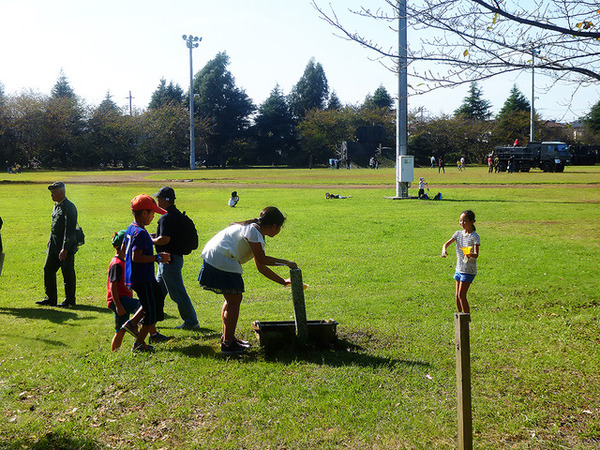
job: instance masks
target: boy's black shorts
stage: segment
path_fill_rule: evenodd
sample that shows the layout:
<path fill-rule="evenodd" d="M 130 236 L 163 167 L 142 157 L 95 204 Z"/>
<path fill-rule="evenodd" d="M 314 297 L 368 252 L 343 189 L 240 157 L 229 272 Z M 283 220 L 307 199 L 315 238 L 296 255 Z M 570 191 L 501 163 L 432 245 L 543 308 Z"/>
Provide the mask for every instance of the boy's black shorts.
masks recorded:
<path fill-rule="evenodd" d="M 156 324 L 156 322 L 164 320 L 164 299 L 165 297 L 160 286 L 156 280 L 152 280 L 154 281 L 135 283 L 131 286 L 133 291 L 135 291 L 140 301 L 144 315 L 141 323 L 145 326 Z"/>

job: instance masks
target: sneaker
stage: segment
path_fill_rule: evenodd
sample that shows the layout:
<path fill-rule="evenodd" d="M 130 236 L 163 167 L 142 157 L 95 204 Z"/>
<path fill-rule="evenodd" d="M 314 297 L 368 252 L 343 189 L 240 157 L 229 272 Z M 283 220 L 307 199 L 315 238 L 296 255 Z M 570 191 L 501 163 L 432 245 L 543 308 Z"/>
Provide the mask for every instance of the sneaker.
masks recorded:
<path fill-rule="evenodd" d="M 248 349 L 248 348 L 241 345 L 235 340 L 229 343 L 225 342 L 221 342 L 221 354 L 227 355 L 234 354 L 240 354 L 245 353 Z"/>
<path fill-rule="evenodd" d="M 180 325 L 175 327 L 175 329 L 188 330 L 199 330 L 200 328 L 199 324 L 197 323 L 193 325 L 190 325 L 184 322 L 184 323 Z"/>
<path fill-rule="evenodd" d="M 134 344 L 132 350 L 132 352 L 152 352 L 154 351 L 154 347 L 152 345 L 148 345 L 148 344 L 143 343 L 141 344 Z"/>
<path fill-rule="evenodd" d="M 238 338 L 235 338 L 235 341 L 241 346 L 247 348 L 251 348 L 252 346 L 252 344 L 248 341 L 243 340 Z"/>
<path fill-rule="evenodd" d="M 234 337 L 234 340 L 241 346 L 247 348 L 251 348 L 252 346 L 252 344 L 248 341 L 243 340 L 236 337 Z M 225 342 L 223 336 L 221 336 L 221 343 Z"/>
<path fill-rule="evenodd" d="M 162 335 L 163 334 L 157 332 L 156 334 L 150 336 L 149 338 L 149 342 L 152 343 L 159 343 L 168 341 L 172 338 Z"/>
<path fill-rule="evenodd" d="M 132 324 L 129 320 L 125 322 L 121 328 L 121 330 L 123 330 L 127 332 L 132 335 L 132 336 L 137 338 L 138 334 L 137 326 Z"/>

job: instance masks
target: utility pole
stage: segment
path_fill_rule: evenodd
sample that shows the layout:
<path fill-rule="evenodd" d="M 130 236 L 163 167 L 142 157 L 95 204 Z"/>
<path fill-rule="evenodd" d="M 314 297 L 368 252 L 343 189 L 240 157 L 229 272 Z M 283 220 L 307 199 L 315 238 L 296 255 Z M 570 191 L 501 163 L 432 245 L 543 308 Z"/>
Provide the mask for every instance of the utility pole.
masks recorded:
<path fill-rule="evenodd" d="M 130 116 L 132 116 L 132 99 L 135 97 L 132 97 L 132 93 L 133 92 L 129 91 L 129 96 L 125 98 L 129 100 L 129 106 Z"/>
<path fill-rule="evenodd" d="M 406 7 L 406 0 L 399 0 L 398 3 L 398 64 L 398 97 L 396 122 L 396 197 L 401 198 L 408 198 L 408 182 L 403 179 L 403 167 L 401 167 L 402 156 L 407 155 L 407 125 L 408 121 L 407 94 L 407 30 Z"/>
<path fill-rule="evenodd" d="M 193 82 L 193 73 L 192 50 L 198 47 L 199 43 L 202 39 L 201 37 L 183 35 L 182 37 L 185 42 L 186 40 L 186 45 L 189 49 L 190 69 L 190 86 L 189 93 L 190 115 L 190 169 L 195 170 L 195 155 L 194 122 L 194 105 Z"/>

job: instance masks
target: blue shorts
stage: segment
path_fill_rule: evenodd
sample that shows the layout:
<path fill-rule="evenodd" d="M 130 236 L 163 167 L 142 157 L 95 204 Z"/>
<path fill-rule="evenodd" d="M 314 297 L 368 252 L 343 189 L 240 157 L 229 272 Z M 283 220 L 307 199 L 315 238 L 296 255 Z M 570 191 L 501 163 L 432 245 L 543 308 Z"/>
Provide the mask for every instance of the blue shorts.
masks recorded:
<path fill-rule="evenodd" d="M 115 332 L 118 332 L 126 321 L 129 320 L 130 314 L 134 314 L 140 307 L 140 303 L 137 299 L 129 297 L 124 296 L 119 299 L 121 304 L 124 308 L 126 312 L 124 315 L 120 316 L 116 313 L 116 307 L 114 303 L 110 302 L 109 308 L 114 311 L 115 321 Z"/>
<path fill-rule="evenodd" d="M 203 289 L 212 291 L 218 294 L 240 294 L 244 292 L 244 283 L 241 274 L 237 273 L 223 271 L 212 266 L 204 262 L 198 277 L 199 284 Z"/>
<path fill-rule="evenodd" d="M 472 274 L 471 274 L 455 272 L 454 277 L 456 281 L 472 283 L 476 275 Z"/>

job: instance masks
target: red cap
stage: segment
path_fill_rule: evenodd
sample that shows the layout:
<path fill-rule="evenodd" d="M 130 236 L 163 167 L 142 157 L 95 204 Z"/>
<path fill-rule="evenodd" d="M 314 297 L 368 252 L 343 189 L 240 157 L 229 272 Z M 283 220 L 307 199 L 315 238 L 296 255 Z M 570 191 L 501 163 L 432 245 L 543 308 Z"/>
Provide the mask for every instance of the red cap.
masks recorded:
<path fill-rule="evenodd" d="M 132 211 L 150 210 L 162 215 L 167 213 L 167 211 L 159 207 L 153 197 L 149 195 L 145 194 L 140 194 L 132 199 L 131 203 L 131 207 Z"/>

